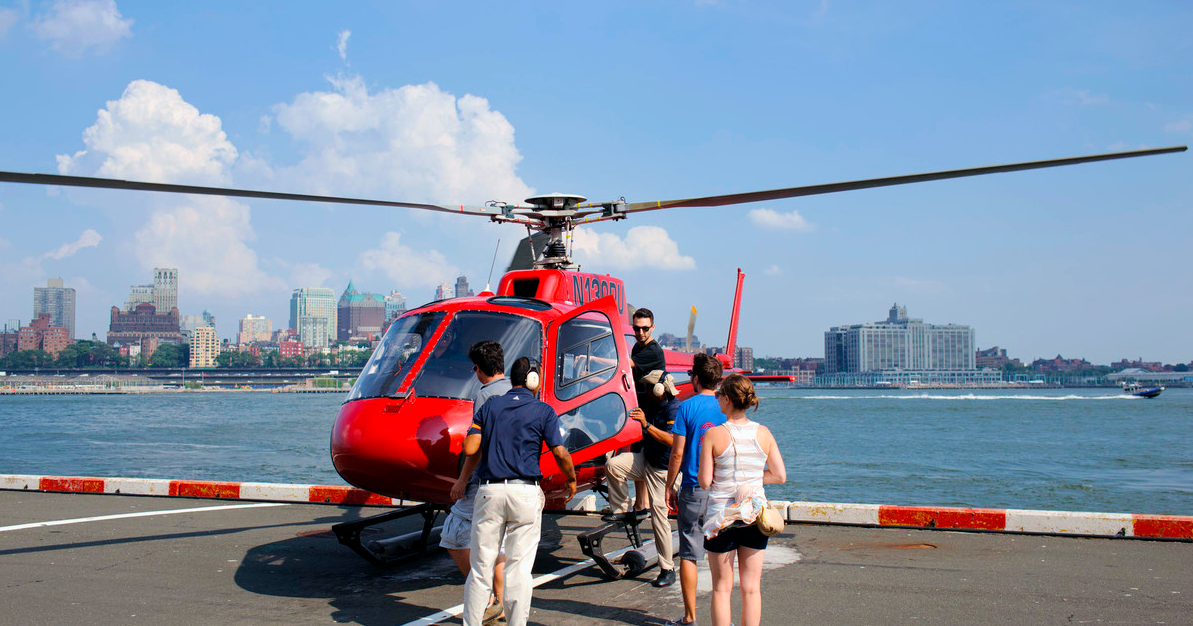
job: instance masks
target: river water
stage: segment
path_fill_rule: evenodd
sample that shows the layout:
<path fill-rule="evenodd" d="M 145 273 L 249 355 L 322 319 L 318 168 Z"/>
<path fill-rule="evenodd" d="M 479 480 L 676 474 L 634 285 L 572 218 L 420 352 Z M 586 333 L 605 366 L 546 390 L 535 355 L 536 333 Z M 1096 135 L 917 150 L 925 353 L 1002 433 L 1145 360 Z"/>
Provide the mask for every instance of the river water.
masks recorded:
<path fill-rule="evenodd" d="M 773 429 L 788 466 L 788 484 L 767 487 L 772 499 L 911 505 L 933 505 L 1193 515 L 1193 389 L 1170 389 L 1154 400 L 1133 399 L 1107 389 L 1007 391 L 811 390 L 761 388 L 762 406 L 753 417 Z M 283 394 L 227 392 L 100 396 L 0 396 L 0 473 L 343 484 L 331 465 L 328 450 L 331 424 L 344 397 L 339 394 Z"/>

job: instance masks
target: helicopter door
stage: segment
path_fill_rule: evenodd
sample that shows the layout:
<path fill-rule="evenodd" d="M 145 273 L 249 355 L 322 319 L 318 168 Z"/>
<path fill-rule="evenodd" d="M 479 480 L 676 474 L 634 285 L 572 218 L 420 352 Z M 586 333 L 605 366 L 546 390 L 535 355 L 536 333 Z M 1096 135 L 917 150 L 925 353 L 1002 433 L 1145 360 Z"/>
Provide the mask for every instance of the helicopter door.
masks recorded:
<path fill-rule="evenodd" d="M 636 405 L 629 354 L 616 321 L 621 319 L 615 297 L 605 297 L 591 303 L 552 323 L 548 331 L 549 338 L 548 363 L 544 365 L 547 394 L 560 417 L 565 444 L 576 463 L 628 444 L 641 436 L 636 422 L 627 430 L 628 410 Z"/>

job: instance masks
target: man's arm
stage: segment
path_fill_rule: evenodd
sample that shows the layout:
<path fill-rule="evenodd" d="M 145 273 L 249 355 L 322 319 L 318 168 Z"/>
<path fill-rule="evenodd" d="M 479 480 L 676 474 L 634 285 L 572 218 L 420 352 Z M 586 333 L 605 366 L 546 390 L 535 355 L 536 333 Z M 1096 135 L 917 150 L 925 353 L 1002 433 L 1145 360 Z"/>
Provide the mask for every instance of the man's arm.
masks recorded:
<path fill-rule="evenodd" d="M 657 441 L 667 446 L 671 446 L 673 443 L 674 435 L 667 431 L 662 430 L 648 422 L 642 409 L 636 408 L 630 412 L 630 417 L 640 423 L 644 434 L 647 434 Z"/>
<path fill-rule="evenodd" d="M 471 456 L 476 455 L 480 450 L 482 435 L 479 433 L 469 433 L 465 439 L 463 448 L 464 454 Z"/>
<path fill-rule="evenodd" d="M 480 455 L 476 454 L 466 454 L 459 477 L 454 484 L 450 492 L 450 496 L 453 501 L 459 500 L 463 495 L 467 487 L 467 485 L 475 469 L 479 462 Z M 479 449 L 479 441 L 477 446 Z"/>
<path fill-rule="evenodd" d="M 557 462 L 567 479 L 567 484 L 569 492 L 566 500 L 570 500 L 575 495 L 577 486 L 577 481 L 571 457 L 565 446 L 562 445 L 552 446 L 551 451 Z"/>
<path fill-rule="evenodd" d="M 676 492 L 674 485 L 683 462 L 684 452 L 686 437 L 682 435 L 673 434 L 673 443 L 669 461 L 667 477 L 665 483 L 667 491 L 667 498 L 669 503 L 674 503 Z"/>

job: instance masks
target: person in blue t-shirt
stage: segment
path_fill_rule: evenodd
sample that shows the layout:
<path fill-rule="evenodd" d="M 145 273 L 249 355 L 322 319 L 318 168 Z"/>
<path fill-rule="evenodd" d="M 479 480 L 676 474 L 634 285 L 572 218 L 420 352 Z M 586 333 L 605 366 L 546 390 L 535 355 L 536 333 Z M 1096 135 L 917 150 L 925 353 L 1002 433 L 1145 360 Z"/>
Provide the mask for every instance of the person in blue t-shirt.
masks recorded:
<path fill-rule="evenodd" d="M 475 471 L 480 485 L 474 503 L 474 514 L 470 546 L 470 572 L 466 581 L 463 623 L 467 626 L 480 626 L 490 594 L 490 585 L 499 548 L 505 542 L 505 591 L 502 601 L 509 626 L 524 626 L 528 619 L 533 588 L 532 568 L 540 537 L 544 495 L 539 485 L 541 478 L 540 459 L 543 443 L 547 445 L 567 479 L 568 499 L 575 495 L 576 478 L 570 455 L 564 445 L 558 416 L 551 406 L 536 399 L 533 392 L 538 389 L 539 375 L 529 358 L 518 358 L 510 369 L 511 390 L 504 395 L 490 398 L 475 416 L 464 443 L 464 452 L 469 455 L 482 454 Z"/>
<path fill-rule="evenodd" d="M 704 556 L 703 514 L 707 504 L 708 492 L 697 484 L 701 447 L 706 431 L 725 422 L 725 417 L 714 394 L 723 374 L 722 364 L 714 357 L 704 354 L 695 354 L 689 375 L 696 395 L 680 404 L 672 429 L 674 439 L 666 482 L 669 501 L 675 501 L 678 510 L 677 523 L 680 541 L 678 554 L 681 586 L 684 605 L 684 616 L 665 623 L 670 626 L 695 623 L 697 572 L 696 562 Z M 682 469 L 683 479 L 678 494 L 674 487 L 675 481 Z"/>

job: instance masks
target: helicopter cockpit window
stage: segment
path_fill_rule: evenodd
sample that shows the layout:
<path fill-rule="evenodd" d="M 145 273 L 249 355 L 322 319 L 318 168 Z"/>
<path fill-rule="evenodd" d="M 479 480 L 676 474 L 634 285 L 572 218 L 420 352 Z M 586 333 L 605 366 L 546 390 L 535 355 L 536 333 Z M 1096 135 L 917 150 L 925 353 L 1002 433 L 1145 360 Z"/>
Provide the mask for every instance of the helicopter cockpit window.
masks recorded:
<path fill-rule="evenodd" d="M 607 318 L 597 313 L 589 313 L 567 322 L 560 327 L 557 344 L 559 348 L 556 363 L 556 397 L 561 400 L 572 399 L 609 381 L 616 370 L 618 362 L 615 336 Z"/>
<path fill-rule="evenodd" d="M 456 314 L 442 336 L 438 339 L 413 386 L 414 394 L 420 397 L 435 397 L 472 400 L 480 386 L 467 352 L 475 342 L 492 339 L 502 345 L 507 372 L 516 359 L 525 356 L 541 362 L 542 356 L 541 338 L 542 328 L 540 323 L 530 318 L 512 314 L 482 311 L 464 311 Z"/>
<path fill-rule="evenodd" d="M 621 396 L 615 393 L 610 393 L 573 409 L 559 416 L 564 443 L 570 453 L 608 438 L 621 431 L 624 426 L 627 415 L 625 404 Z"/>
<path fill-rule="evenodd" d="M 394 321 L 365 366 L 348 396 L 347 401 L 368 398 L 392 396 L 400 387 L 413 365 L 444 318 L 444 312 L 430 312 L 419 314 L 412 314 Z"/>

